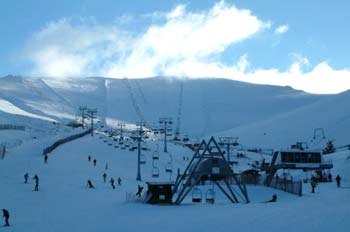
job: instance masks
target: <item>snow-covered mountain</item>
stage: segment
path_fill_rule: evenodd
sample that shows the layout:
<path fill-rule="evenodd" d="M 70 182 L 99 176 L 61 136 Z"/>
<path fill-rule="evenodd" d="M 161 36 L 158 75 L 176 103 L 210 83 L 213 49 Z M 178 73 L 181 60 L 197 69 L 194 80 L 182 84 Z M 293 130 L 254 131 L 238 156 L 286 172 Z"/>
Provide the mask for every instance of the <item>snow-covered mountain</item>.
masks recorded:
<path fill-rule="evenodd" d="M 125 148 L 135 145 L 132 141 L 124 142 L 111 137 L 100 129 L 93 137 L 89 135 L 60 146 L 49 154 L 48 164 L 43 161 L 42 150 L 59 139 L 81 132 L 80 128 L 73 129 L 59 123 L 74 119 L 78 106 L 98 107 L 98 115 L 110 125 L 119 120 L 131 123 L 137 122 L 141 114 L 151 126 L 162 116 L 172 116 L 176 125 L 181 84 L 183 91 L 181 130 L 198 137 L 212 135 L 239 136 L 242 146 L 274 148 L 305 140 L 315 147 L 322 145 L 330 138 L 335 138 L 337 144 L 348 143 L 349 109 L 349 92 L 336 95 L 312 95 L 286 87 L 256 85 L 220 79 L 181 80 L 173 78 L 155 78 L 132 80 L 97 78 L 76 78 L 60 80 L 45 78 L 0 77 L 0 124 L 25 125 L 27 130 L 0 130 L 0 145 L 6 145 L 6 152 L 0 159 L 0 207 L 10 210 L 10 227 L 3 230 L 35 232 L 40 231 L 122 231 L 226 231 L 229 227 L 241 231 L 347 231 L 350 225 L 348 218 L 349 198 L 350 155 L 348 150 L 325 156 L 327 162 L 333 161 L 334 168 L 330 170 L 333 176 L 340 174 L 342 178 L 342 188 L 337 188 L 335 183 L 318 183 L 315 193 L 311 193 L 310 183 L 302 183 L 303 197 L 260 185 L 247 185 L 250 200 L 250 204 L 231 204 L 214 184 L 197 186 L 203 198 L 202 203 L 192 203 L 193 191 L 185 198 L 183 206 L 153 206 L 139 203 L 143 199 L 134 197 L 139 184 L 145 187 L 148 181 L 172 181 L 176 179 L 176 170 L 185 170 L 193 151 L 178 143 L 168 143 L 168 151 L 164 153 L 162 135 L 143 141 L 142 157 L 144 161 L 140 168 L 143 181 L 136 181 L 138 153 Z M 237 173 L 251 168 L 256 161 L 270 161 L 271 155 L 238 150 L 230 155 L 236 163 L 232 167 Z M 280 170 L 298 180 L 314 174 L 300 171 Z M 105 172 L 109 178 L 121 178 L 123 183 L 115 188 L 101 177 Z M 36 173 L 40 178 L 40 190 L 35 192 L 32 178 Z M 215 204 L 207 204 L 205 200 L 209 191 L 214 192 Z M 325 128 L 326 140 L 319 131 L 313 139 L 313 128 Z M 274 194 L 278 195 L 277 203 L 263 204 Z M 21 183 L 26 172 L 31 176 L 28 184 Z M 91 180 L 96 189 L 87 189 L 86 180 Z M 97 160 L 96 167 L 88 159 L 88 155 Z M 237 152 L 244 152 L 245 158 L 236 157 Z M 166 171 L 170 166 L 174 172 Z M 154 154 L 158 154 L 158 159 L 154 159 Z M 158 172 L 159 176 L 154 176 L 154 171 Z"/>
<path fill-rule="evenodd" d="M 9 76 L 0 78 L 0 100 L 28 113 L 26 117 L 36 116 L 64 122 L 73 119 L 80 105 L 98 109 L 98 115 L 108 123 L 114 121 L 123 121 L 129 123 L 134 123 L 144 118 L 149 126 L 157 126 L 159 117 L 172 117 L 174 122 L 173 126 L 175 130 L 179 108 L 180 90 L 183 85 L 181 116 L 181 132 L 186 133 L 191 137 L 201 137 L 214 135 L 226 135 L 240 137 L 240 141 L 250 146 L 260 146 L 273 147 L 284 146 L 299 141 L 311 141 L 314 128 L 324 128 L 326 134 L 330 139 L 334 139 L 341 144 L 345 143 L 349 133 L 346 128 L 350 125 L 349 93 L 345 92 L 337 95 L 313 95 L 287 87 L 251 84 L 224 79 L 182 79 L 167 77 L 160 77 L 140 79 L 112 79 L 99 77 L 55 79 L 51 78 L 28 78 Z M 0 105 L 0 116 L 11 112 Z M 1 117 L 0 124 L 3 119 L 9 117 Z M 19 111 L 13 111 L 14 115 Z"/>

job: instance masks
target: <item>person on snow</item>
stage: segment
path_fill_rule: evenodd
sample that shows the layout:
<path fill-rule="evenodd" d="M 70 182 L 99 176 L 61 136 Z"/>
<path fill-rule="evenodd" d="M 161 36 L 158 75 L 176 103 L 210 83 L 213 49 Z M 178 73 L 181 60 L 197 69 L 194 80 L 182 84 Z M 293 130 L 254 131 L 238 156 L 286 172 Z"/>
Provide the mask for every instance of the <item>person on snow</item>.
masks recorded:
<path fill-rule="evenodd" d="M 337 186 L 339 188 L 341 184 L 341 178 L 338 174 L 336 178 Z"/>
<path fill-rule="evenodd" d="M 24 176 L 25 181 L 24 182 L 26 185 L 28 183 L 29 175 L 27 172 Z"/>
<path fill-rule="evenodd" d="M 3 217 L 5 220 L 5 225 L 3 226 L 10 226 L 9 221 L 10 215 L 8 210 L 6 209 L 2 209 L 3 213 Z"/>
<path fill-rule="evenodd" d="M 93 165 L 96 166 L 97 160 L 95 158 L 93 161 Z"/>
<path fill-rule="evenodd" d="M 274 194 L 272 195 L 272 199 L 268 201 L 266 201 L 266 203 L 275 202 L 277 201 L 277 196 L 278 195 Z"/>
<path fill-rule="evenodd" d="M 46 153 L 44 156 L 44 163 L 47 164 L 48 159 L 48 155 Z"/>
<path fill-rule="evenodd" d="M 106 183 L 106 180 L 107 174 L 105 173 L 102 175 L 104 183 Z"/>
<path fill-rule="evenodd" d="M 114 184 L 115 182 L 113 178 L 111 178 L 109 182 L 110 182 L 113 189 L 115 189 L 115 185 Z"/>
<path fill-rule="evenodd" d="M 34 174 L 36 175 L 32 178 L 35 180 L 35 186 L 34 191 L 39 191 L 39 178 L 37 174 Z"/>
<path fill-rule="evenodd" d="M 121 185 L 122 180 L 119 176 L 117 180 L 118 182 L 118 186 L 122 186 Z"/>
<path fill-rule="evenodd" d="M 142 191 L 143 191 L 143 187 L 139 185 L 138 186 L 138 190 L 136 194 L 136 196 L 141 197 Z"/>
<path fill-rule="evenodd" d="M 88 162 L 91 162 L 91 156 L 88 156 Z"/>
<path fill-rule="evenodd" d="M 332 176 L 330 172 L 328 175 L 328 181 L 331 182 L 332 182 Z"/>
<path fill-rule="evenodd" d="M 96 188 L 94 187 L 91 180 L 88 180 L 87 183 L 87 187 L 91 189 L 92 189 Z"/>
<path fill-rule="evenodd" d="M 315 193 L 315 189 L 317 184 L 315 179 L 314 177 L 311 181 L 312 193 Z"/>

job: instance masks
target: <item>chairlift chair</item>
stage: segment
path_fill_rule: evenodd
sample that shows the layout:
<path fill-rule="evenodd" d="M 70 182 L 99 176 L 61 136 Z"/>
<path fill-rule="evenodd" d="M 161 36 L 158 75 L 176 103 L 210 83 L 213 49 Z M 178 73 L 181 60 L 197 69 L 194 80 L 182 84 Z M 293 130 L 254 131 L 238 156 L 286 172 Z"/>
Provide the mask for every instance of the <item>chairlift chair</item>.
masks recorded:
<path fill-rule="evenodd" d="M 206 193 L 206 203 L 213 204 L 215 203 L 215 191 L 212 189 L 208 189 Z"/>
<path fill-rule="evenodd" d="M 145 155 L 141 154 L 140 157 L 140 164 L 146 164 L 146 159 Z"/>
<path fill-rule="evenodd" d="M 166 172 L 171 173 L 172 173 L 172 165 L 169 161 L 166 166 Z"/>
<path fill-rule="evenodd" d="M 158 160 L 159 158 L 159 154 L 160 153 L 156 152 L 155 153 L 154 152 L 152 156 L 153 160 Z"/>
<path fill-rule="evenodd" d="M 202 202 L 202 193 L 200 189 L 198 188 L 194 188 L 192 192 L 192 202 L 194 203 L 198 203 Z"/>
<path fill-rule="evenodd" d="M 157 167 L 153 167 L 152 170 L 152 177 L 154 178 L 158 178 L 159 176 L 159 168 Z"/>

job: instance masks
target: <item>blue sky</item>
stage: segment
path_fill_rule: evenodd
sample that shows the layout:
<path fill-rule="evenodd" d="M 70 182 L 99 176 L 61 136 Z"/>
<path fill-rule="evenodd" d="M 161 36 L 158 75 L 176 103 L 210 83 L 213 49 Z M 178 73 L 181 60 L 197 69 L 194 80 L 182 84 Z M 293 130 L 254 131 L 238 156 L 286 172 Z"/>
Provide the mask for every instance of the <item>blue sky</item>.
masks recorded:
<path fill-rule="evenodd" d="M 66 0 L 33 0 L 19 1 L 1 0 L 0 33 L 1 37 L 0 50 L 0 76 L 11 74 L 27 76 L 75 76 L 144 77 L 158 75 L 169 75 L 199 77 L 221 77 L 263 84 L 289 85 L 295 88 L 317 93 L 334 93 L 348 89 L 350 76 L 349 51 L 350 31 L 347 24 L 350 20 L 350 1 L 342 0 L 303 0 L 285 1 L 271 0 L 211 1 L 207 0 L 187 1 L 154 1 L 81 0 L 70 1 Z"/>

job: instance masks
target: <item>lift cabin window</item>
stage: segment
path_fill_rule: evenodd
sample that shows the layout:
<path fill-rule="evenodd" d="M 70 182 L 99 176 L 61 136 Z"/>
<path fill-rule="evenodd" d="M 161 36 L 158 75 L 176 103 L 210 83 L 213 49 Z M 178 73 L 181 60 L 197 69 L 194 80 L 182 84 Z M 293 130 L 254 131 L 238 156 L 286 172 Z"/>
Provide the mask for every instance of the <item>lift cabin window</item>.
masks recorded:
<path fill-rule="evenodd" d="M 281 158 L 282 162 L 289 163 L 321 163 L 321 154 L 317 152 L 312 152 L 308 153 L 304 152 L 281 152 Z"/>

